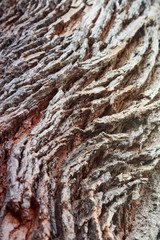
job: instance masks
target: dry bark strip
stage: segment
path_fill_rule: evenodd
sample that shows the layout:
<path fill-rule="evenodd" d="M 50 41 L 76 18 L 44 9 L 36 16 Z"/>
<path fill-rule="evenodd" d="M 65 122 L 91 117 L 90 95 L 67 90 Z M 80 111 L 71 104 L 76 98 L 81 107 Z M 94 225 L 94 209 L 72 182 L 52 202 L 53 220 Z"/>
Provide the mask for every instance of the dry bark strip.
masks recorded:
<path fill-rule="evenodd" d="M 153 0 L 41 0 L 1 0 L 0 5 L 0 121 L 0 209 L 0 239 L 5 240 L 122 240 L 155 240 L 159 238 L 160 220 L 160 90 L 160 2 Z"/>

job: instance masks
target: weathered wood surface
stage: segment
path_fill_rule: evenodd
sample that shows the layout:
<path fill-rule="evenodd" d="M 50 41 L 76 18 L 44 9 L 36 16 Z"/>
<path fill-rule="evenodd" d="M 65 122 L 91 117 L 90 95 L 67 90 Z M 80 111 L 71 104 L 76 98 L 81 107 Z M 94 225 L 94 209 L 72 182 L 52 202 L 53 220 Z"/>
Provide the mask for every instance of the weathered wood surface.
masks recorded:
<path fill-rule="evenodd" d="M 0 240 L 51 240 L 157 240 L 160 227 L 160 97 L 160 56 L 159 51 L 160 29 L 160 1 L 144 0 L 90 0 L 86 1 L 78 0 L 40 0 L 2 0 L 0 4 L 0 72 L 1 76 L 0 87 L 0 136 L 1 140 L 0 151 L 1 163 L 0 176 L 0 189 L 1 225 Z"/>

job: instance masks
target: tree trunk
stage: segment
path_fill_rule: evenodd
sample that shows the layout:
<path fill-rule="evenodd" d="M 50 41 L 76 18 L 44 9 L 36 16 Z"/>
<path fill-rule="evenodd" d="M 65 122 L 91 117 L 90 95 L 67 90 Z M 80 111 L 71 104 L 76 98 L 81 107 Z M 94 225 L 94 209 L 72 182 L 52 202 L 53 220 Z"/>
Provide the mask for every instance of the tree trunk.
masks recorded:
<path fill-rule="evenodd" d="M 0 72 L 1 76 L 0 89 L 1 94 L 0 99 L 0 136 L 1 140 L 0 151 L 1 160 L 0 179 L 0 203 L 1 211 L 0 218 L 1 224 L 0 239 L 5 240 L 139 240 L 155 240 L 159 238 L 158 234 L 160 227 L 159 217 L 160 213 L 160 114 L 160 55 L 159 51 L 160 27 L 160 5 L 159 0 L 49 0 L 1 0 L 0 7 Z"/>

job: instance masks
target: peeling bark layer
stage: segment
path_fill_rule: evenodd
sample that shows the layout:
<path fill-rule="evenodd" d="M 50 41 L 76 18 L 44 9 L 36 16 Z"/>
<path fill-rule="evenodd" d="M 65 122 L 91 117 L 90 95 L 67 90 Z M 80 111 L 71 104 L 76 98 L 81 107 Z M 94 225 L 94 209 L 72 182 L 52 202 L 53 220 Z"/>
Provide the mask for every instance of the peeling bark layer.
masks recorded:
<path fill-rule="evenodd" d="M 160 1 L 144 0 L 98 0 L 92 1 L 72 0 L 29 0 L 2 0 L 0 4 L 0 72 L 1 76 L 0 89 L 0 165 L 0 205 L 1 209 L 0 218 L 1 224 L 0 239 L 7 240 L 46 240 L 50 239 L 61 240 L 156 240 L 160 226 L 159 216 L 160 212 L 160 144 L 160 101 L 159 97 L 160 85 L 160 57 L 159 50 L 160 28 Z"/>

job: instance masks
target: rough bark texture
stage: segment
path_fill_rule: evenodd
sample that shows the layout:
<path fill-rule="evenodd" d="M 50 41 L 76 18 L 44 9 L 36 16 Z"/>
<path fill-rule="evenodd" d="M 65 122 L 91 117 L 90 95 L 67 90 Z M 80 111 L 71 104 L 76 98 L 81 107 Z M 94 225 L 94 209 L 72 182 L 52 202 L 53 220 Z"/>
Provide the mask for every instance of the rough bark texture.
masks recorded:
<path fill-rule="evenodd" d="M 0 89 L 0 136 L 1 140 L 0 151 L 0 192 L 1 222 L 0 239 L 5 240 L 115 240 L 155 240 L 159 238 L 158 234 L 160 227 L 160 101 L 160 56 L 159 52 L 160 26 L 160 1 L 144 0 L 96 0 L 92 1 L 72 0 L 2 0 L 0 4 L 0 72 L 1 76 Z"/>

